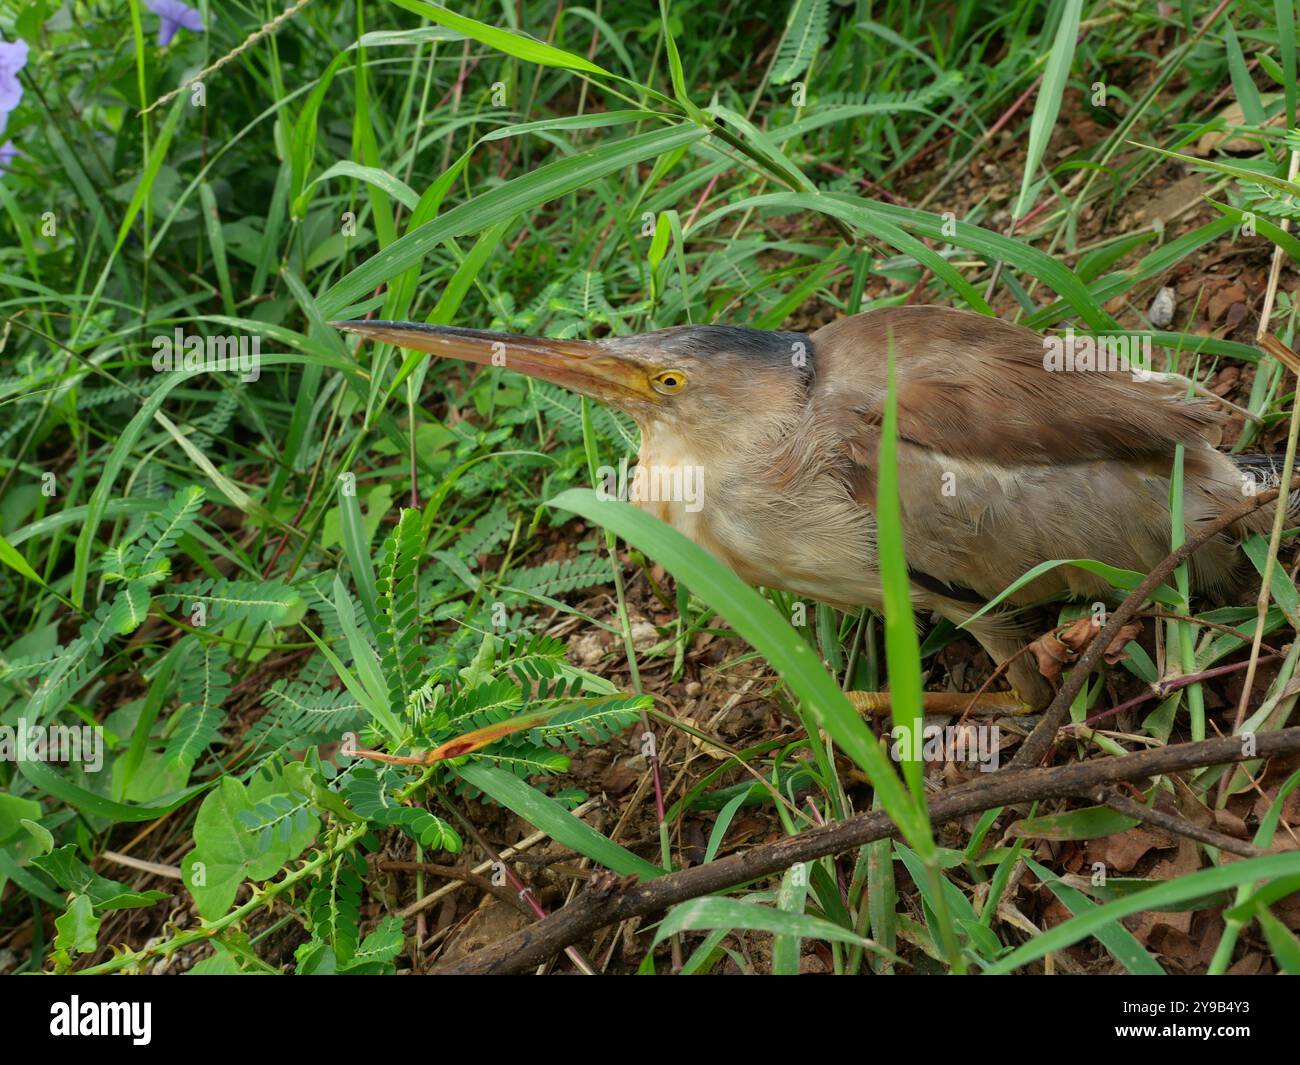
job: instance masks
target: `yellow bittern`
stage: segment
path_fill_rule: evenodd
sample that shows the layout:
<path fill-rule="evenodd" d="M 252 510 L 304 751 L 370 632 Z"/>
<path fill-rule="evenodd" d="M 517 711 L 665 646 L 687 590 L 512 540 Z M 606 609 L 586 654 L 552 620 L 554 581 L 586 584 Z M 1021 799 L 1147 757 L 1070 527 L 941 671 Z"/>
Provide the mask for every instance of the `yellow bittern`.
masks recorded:
<path fill-rule="evenodd" d="M 876 546 L 876 470 L 891 344 L 896 355 L 900 500 L 914 605 L 960 623 L 1036 565 L 1048 560 L 1089 559 L 1145 574 L 1170 552 L 1170 481 L 1176 445 L 1183 444 L 1185 536 L 1236 504 L 1266 456 L 1231 456 L 1217 451 L 1221 413 L 1158 376 L 1090 370 L 1054 372 L 1046 366 L 1044 338 L 1031 330 L 978 314 L 931 306 L 881 309 L 838 320 L 809 334 L 712 325 L 684 326 L 599 341 L 539 338 L 402 322 L 352 321 L 337 326 L 398 347 L 511 369 L 609 404 L 631 415 L 642 433 L 639 467 L 704 470 L 702 506 L 661 498 L 639 504 L 701 545 L 751 583 L 813 598 L 843 610 L 882 605 Z M 1053 689 L 1023 650 L 1027 622 L 1013 611 L 1053 597 L 1107 599 L 1107 582 L 1079 567 L 1059 566 L 1043 574 L 1007 599 L 1010 608 L 978 618 L 968 628 L 997 663 L 1012 659 L 1007 675 L 1020 700 L 1037 709 L 1049 701 Z M 1204 595 L 1227 595 L 1241 576 L 1240 540 L 1272 522 L 1266 507 L 1241 520 L 1192 556 L 1192 586 Z"/>

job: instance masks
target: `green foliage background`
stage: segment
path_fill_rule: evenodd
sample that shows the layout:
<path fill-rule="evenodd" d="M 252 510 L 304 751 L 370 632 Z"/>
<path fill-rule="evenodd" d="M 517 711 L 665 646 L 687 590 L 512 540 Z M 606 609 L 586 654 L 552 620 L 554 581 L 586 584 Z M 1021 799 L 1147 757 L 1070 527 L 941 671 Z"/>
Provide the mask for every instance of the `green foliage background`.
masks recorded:
<path fill-rule="evenodd" d="M 636 564 L 658 559 L 680 580 L 676 618 L 646 655 L 674 663 L 701 630 L 735 631 L 782 675 L 773 693 L 827 741 L 799 771 L 824 818 L 849 817 L 854 800 L 835 771 L 832 741 L 867 773 L 908 843 L 864 854 L 843 901 L 826 862 L 767 891 L 676 912 L 670 931 L 711 929 L 686 971 L 716 965 L 727 929 L 765 929 L 777 936 L 774 968 L 797 971 L 799 938 L 830 938 L 840 971 L 889 970 L 904 939 L 926 967 L 1010 968 L 1039 956 L 992 931 L 992 915 L 1022 848 L 982 846 L 991 818 L 957 851 L 938 846 L 925 816 L 919 773 L 898 774 L 839 692 L 917 670 L 910 615 L 889 618 L 889 658 L 856 648 L 863 622 L 822 609 L 803 631 L 692 545 L 633 511 L 592 507 L 593 467 L 635 454 L 635 426 L 548 385 L 355 345 L 327 323 L 367 315 L 561 336 L 621 334 L 689 322 L 731 321 L 772 329 L 816 307 L 827 317 L 900 302 L 922 284 L 928 300 L 987 311 L 992 271 L 1031 327 L 1121 328 L 1157 278 L 1256 215 L 1259 234 L 1295 258 L 1299 246 L 1276 223 L 1297 213 L 1285 162 L 1296 138 L 1295 14 L 1287 3 L 1185 4 L 1168 14 L 1131 4 L 833 2 L 549 4 L 311 1 L 284 19 L 274 3 L 199 4 L 206 28 L 157 44 L 158 18 L 143 3 L 31 0 L 0 16 L 0 36 L 30 44 L 22 95 L 3 132 L 19 151 L 0 180 L 0 404 L 0 722 L 103 726 L 105 771 L 21 761 L 0 765 L 0 904 L 4 928 L 33 921 L 29 969 L 115 971 L 208 939 L 205 972 L 269 971 L 251 919 L 268 896 L 289 899 L 306 925 L 290 968 L 298 972 L 392 972 L 411 945 L 396 911 L 363 923 L 368 854 L 404 835 L 413 854 L 461 849 L 465 798 L 495 799 L 600 865 L 648 878 L 680 863 L 668 840 L 654 860 L 628 852 L 569 813 L 586 796 L 546 787 L 579 742 L 603 742 L 646 717 L 614 531 Z M 1130 140 L 1178 154 L 1221 122 L 1207 105 L 1229 83 L 1258 149 L 1243 161 L 1202 163 L 1221 214 L 1172 240 L 1158 229 L 1081 239 L 1080 212 L 1112 212 L 1166 158 Z M 990 129 L 1041 76 L 1042 89 L 1006 128 L 1027 143 L 1013 231 L 988 197 L 947 218 L 943 190 L 981 153 Z M 575 594 L 613 584 L 632 691 L 571 665 L 538 620 L 556 610 L 608 629 L 573 605 Z M 175 899 L 129 889 L 89 864 L 159 818 L 186 846 Z M 259 373 L 156 372 L 157 337 L 256 337 Z M 192 901 L 201 920 L 157 945 L 109 955 L 98 933 L 114 910 Z M 417 767 L 335 758 L 340 738 L 408 757 L 503 721 L 527 725 L 464 757 Z M 1076 892 L 1063 902 L 1131 970 L 1156 964 L 1097 899 Z M 1244 888 L 1215 965 L 1226 968 L 1240 930 L 1258 919 L 1281 967 L 1296 967 L 1296 939 Z M 741 803 L 771 798 L 740 774 L 736 790 L 698 788 L 669 811 L 719 806 L 714 854 Z M 1142 328 L 1179 358 L 1259 360 L 1253 346 Z M 1049 149 L 1063 103 L 1102 126 L 1104 138 L 1065 160 Z M 1249 404 L 1266 426 L 1284 415 L 1281 366 L 1259 372 Z M 580 532 L 563 562 L 540 557 L 575 512 L 612 531 Z M 1148 730 L 1163 742 L 1177 716 L 1204 714 L 1196 689 L 1164 706 Z M 790 786 L 785 750 L 743 752 L 778 788 Z M 1227 638 L 1199 646 L 1198 669 L 1241 647 Z M 914 918 L 893 879 L 897 862 L 923 900 Z M 1283 293 L 1274 329 L 1291 340 L 1297 308 Z M 953 880 L 993 886 L 977 909 Z M 230 712 L 248 690 L 261 693 L 256 715 Z M 788 832 L 807 826 L 805 812 L 778 807 Z M 884 564 L 903 582 L 901 542 Z M 1195 884 L 1161 904 L 1198 899 Z M 1088 103 L 1098 81 L 1111 102 Z"/>

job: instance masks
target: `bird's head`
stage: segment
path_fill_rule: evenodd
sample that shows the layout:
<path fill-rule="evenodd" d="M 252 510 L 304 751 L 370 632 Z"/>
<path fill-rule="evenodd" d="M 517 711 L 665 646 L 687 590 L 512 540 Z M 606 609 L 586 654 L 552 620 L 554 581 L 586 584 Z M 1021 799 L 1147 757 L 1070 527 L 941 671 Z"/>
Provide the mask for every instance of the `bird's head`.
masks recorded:
<path fill-rule="evenodd" d="M 723 326 L 679 326 L 638 335 L 594 341 L 539 338 L 445 326 L 383 321 L 334 322 L 335 327 L 409 350 L 420 351 L 482 365 L 494 365 L 561 386 L 626 412 L 643 428 L 659 424 L 701 440 L 716 440 L 736 430 L 737 420 L 789 412 L 801 405 L 813 373 L 813 350 L 808 335 Z"/>

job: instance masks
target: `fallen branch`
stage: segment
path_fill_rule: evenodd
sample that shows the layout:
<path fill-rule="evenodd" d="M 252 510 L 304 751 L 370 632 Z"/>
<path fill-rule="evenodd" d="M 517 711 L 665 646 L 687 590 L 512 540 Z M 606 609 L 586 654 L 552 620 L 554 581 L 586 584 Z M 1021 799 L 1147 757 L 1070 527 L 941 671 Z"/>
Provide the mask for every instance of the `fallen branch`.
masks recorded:
<path fill-rule="evenodd" d="M 1249 843 L 1211 829 L 1203 828 L 1182 817 L 1153 809 L 1113 789 L 1102 789 L 1098 799 L 1112 809 L 1128 817 L 1242 857 L 1256 857 L 1268 852 Z"/>
<path fill-rule="evenodd" d="M 1198 549 L 1215 536 L 1257 509 L 1276 499 L 1279 493 L 1277 489 L 1268 489 L 1223 513 L 1200 529 L 1188 540 L 1164 559 L 1109 616 L 1108 620 L 1073 666 L 1068 677 L 1038 723 L 1007 767 L 1008 771 L 1023 770 L 1038 765 L 1053 745 L 1058 731 L 1068 718 L 1070 707 L 1092 671 L 1128 621 L 1133 617 L 1158 586 Z"/>
<path fill-rule="evenodd" d="M 536 965 L 610 923 L 659 912 L 675 904 L 743 884 L 802 863 L 896 835 L 897 828 L 884 813 L 876 810 L 642 883 L 607 872 L 594 878 L 573 902 L 543 920 L 435 972 L 460 975 L 520 972 Z M 1055 767 L 985 775 L 937 794 L 929 805 L 931 822 L 941 823 L 1000 806 L 1045 799 L 1092 795 L 1106 785 L 1219 764 L 1300 751 L 1300 726 L 1255 736 L 1253 750 L 1239 737 L 1225 737 Z"/>

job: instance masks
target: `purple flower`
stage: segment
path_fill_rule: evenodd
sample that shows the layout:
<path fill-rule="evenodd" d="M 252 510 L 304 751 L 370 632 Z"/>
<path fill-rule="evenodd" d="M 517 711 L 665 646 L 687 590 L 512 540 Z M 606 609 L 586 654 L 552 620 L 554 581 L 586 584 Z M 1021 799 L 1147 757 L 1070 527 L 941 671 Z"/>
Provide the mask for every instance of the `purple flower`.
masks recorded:
<path fill-rule="evenodd" d="M 160 47 L 166 47 L 180 29 L 187 29 L 194 32 L 201 32 L 205 29 L 200 12 L 179 0 L 146 0 L 146 5 L 151 11 L 159 16 L 161 21 L 160 25 L 158 43 Z"/>
<path fill-rule="evenodd" d="M 18 72 L 26 65 L 29 48 L 25 41 L 7 42 L 0 40 L 0 115 L 6 115 L 16 108 L 22 96 L 23 88 L 18 79 Z"/>
<path fill-rule="evenodd" d="M 0 177 L 8 171 L 9 165 L 18 153 L 12 141 L 8 141 L 0 146 Z"/>

